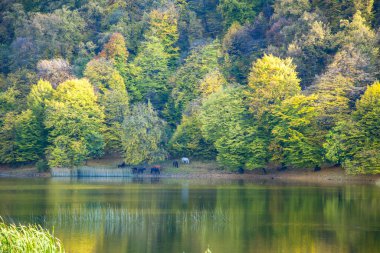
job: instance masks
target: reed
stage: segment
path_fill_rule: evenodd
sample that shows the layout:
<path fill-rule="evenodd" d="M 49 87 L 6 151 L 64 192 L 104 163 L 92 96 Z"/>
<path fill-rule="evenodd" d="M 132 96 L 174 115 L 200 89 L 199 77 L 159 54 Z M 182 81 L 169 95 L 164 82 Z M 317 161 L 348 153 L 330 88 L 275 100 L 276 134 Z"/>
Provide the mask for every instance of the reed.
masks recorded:
<path fill-rule="evenodd" d="M 81 166 L 83 167 L 73 169 L 65 168 L 53 168 L 51 169 L 51 173 L 53 177 L 131 177 L 132 175 L 129 169 L 107 168 Z"/>
<path fill-rule="evenodd" d="M 0 252 L 24 253 L 25 252 L 40 252 L 49 253 L 64 252 L 64 249 L 59 239 L 57 238 L 47 230 L 38 225 L 26 225 L 28 226 L 11 224 L 9 225 L 4 223 L 3 219 L 0 216 Z"/>
<path fill-rule="evenodd" d="M 99 227 L 106 227 L 108 232 L 117 231 L 133 231 L 137 228 L 144 227 L 147 223 L 152 230 L 156 226 L 164 226 L 179 229 L 183 227 L 188 227 L 193 230 L 197 230 L 201 228 L 203 224 L 207 223 L 215 230 L 221 230 L 228 226 L 229 222 L 228 214 L 220 210 L 199 210 L 179 211 L 171 213 L 161 212 L 158 210 L 136 209 L 131 209 L 109 205 L 103 205 L 96 204 L 92 205 L 81 205 L 73 207 L 58 207 L 54 215 L 49 215 L 46 220 L 49 226 L 66 227 L 80 227 L 81 230 L 93 230 Z"/>

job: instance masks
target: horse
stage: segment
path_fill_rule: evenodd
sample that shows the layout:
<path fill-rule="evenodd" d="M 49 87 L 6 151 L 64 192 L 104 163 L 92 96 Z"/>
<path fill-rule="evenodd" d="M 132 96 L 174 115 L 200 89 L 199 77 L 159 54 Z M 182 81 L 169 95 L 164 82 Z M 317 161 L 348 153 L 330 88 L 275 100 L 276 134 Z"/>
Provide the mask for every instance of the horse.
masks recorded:
<path fill-rule="evenodd" d="M 132 169 L 132 174 L 137 174 L 138 173 L 138 169 L 135 167 L 133 168 Z"/>
<path fill-rule="evenodd" d="M 182 157 L 181 159 L 182 163 L 187 164 L 191 163 L 190 162 L 189 158 L 185 157 Z"/>
<path fill-rule="evenodd" d="M 151 170 L 151 174 L 154 174 L 159 175 L 160 173 L 160 168 L 158 167 L 152 167 Z"/>
<path fill-rule="evenodd" d="M 179 164 L 177 160 L 174 160 L 173 163 L 173 167 L 178 168 L 179 166 Z"/>
<path fill-rule="evenodd" d="M 137 174 L 144 174 L 144 171 L 147 169 L 145 168 L 138 168 L 137 170 Z"/>
<path fill-rule="evenodd" d="M 125 168 L 127 166 L 125 162 L 121 162 L 123 163 L 117 165 L 118 168 Z"/>

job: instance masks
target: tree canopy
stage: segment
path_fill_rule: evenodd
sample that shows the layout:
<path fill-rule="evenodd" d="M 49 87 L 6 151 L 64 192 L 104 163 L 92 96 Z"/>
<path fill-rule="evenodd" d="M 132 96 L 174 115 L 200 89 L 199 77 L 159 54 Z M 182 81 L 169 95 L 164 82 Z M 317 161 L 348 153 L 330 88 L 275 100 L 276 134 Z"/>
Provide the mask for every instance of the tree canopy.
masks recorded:
<path fill-rule="evenodd" d="M 151 163 L 169 157 L 188 156 L 203 159 L 215 159 L 221 167 L 234 171 L 280 167 L 315 168 L 337 164 L 352 174 L 379 174 L 379 103 L 380 55 L 379 40 L 380 6 L 378 1 L 368 0 L 323 1 L 319 0 L 228 0 L 213 1 L 185 0 L 161 1 L 155 0 L 97 1 L 93 0 L 69 1 L 14 0 L 0 2 L 0 163 L 13 165 L 39 162 L 54 167 L 78 167 L 90 159 L 108 156 L 123 158 L 127 164 Z"/>

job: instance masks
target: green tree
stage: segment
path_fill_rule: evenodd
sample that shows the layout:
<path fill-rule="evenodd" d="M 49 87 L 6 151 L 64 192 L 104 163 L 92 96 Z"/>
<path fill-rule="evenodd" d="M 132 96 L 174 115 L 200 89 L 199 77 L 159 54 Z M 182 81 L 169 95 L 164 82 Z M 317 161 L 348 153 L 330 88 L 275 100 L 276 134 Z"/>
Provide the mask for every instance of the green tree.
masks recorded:
<path fill-rule="evenodd" d="M 31 110 L 21 112 L 21 114 L 15 114 L 13 111 L 6 114 L 3 120 L 3 125 L 0 132 L 0 143 L 2 144 L 0 150 L 0 163 L 21 163 L 37 161 L 43 154 L 43 142 L 38 138 L 41 136 L 39 124 L 36 117 L 33 114 Z"/>
<path fill-rule="evenodd" d="M 30 15 L 30 19 L 25 21 L 21 27 L 15 31 L 16 33 L 16 39 L 12 44 L 12 53 L 11 58 L 12 62 L 11 69 L 17 69 L 21 67 L 33 67 L 38 60 L 43 59 L 48 59 L 61 57 L 70 61 L 72 60 L 78 47 L 80 42 L 84 39 L 86 22 L 80 15 L 79 10 L 70 10 L 67 8 L 62 8 L 50 13 L 35 13 L 34 15 Z"/>
<path fill-rule="evenodd" d="M 372 21 L 373 17 L 374 0 L 351 0 L 333 1 L 313 0 L 312 3 L 313 7 L 318 8 L 322 11 L 327 18 L 329 22 L 335 30 L 338 30 L 341 20 L 351 18 L 357 11 L 361 11 L 363 16 L 370 22 Z"/>
<path fill-rule="evenodd" d="M 246 113 L 246 109 L 242 99 L 242 93 L 241 89 L 235 88 L 227 88 L 215 93 L 210 95 L 203 103 L 200 110 L 201 127 L 203 136 L 208 140 L 215 142 L 222 137 L 229 131 L 234 127 L 235 123 L 239 122 L 244 121 L 244 113 Z"/>
<path fill-rule="evenodd" d="M 272 141 L 271 146 L 275 148 L 272 159 L 278 162 L 289 166 L 293 166 L 299 168 L 305 168 L 319 166 L 323 163 L 323 139 L 318 130 L 316 118 L 318 114 L 316 104 L 317 96 L 313 95 L 311 96 L 297 95 L 283 101 L 283 102 L 274 109 L 274 127 L 272 131 L 273 140 Z"/>
<path fill-rule="evenodd" d="M 321 75 L 332 58 L 337 49 L 337 45 L 334 34 L 331 31 L 329 25 L 320 20 L 319 16 L 311 14 L 304 14 L 298 21 L 300 23 L 300 34 L 295 35 L 292 42 L 287 47 L 286 55 L 293 58 L 297 68 L 301 81 L 301 85 L 304 87 L 308 86 L 313 83 L 316 75 Z"/>
<path fill-rule="evenodd" d="M 352 119 L 341 122 L 335 127 L 326 142 L 325 147 L 327 150 L 327 158 L 335 162 L 342 164 L 348 174 L 375 174 L 380 173 L 380 169 L 379 164 L 380 160 L 380 156 L 377 151 L 379 150 L 380 146 L 379 122 L 380 116 L 380 83 L 376 82 L 372 86 L 368 87 L 361 99 L 357 101 L 355 110 L 352 115 Z"/>
<path fill-rule="evenodd" d="M 129 110 L 129 98 L 127 93 L 125 87 L 123 80 L 116 72 L 110 79 L 110 89 L 100 96 L 100 103 L 104 108 L 106 128 L 104 136 L 106 144 L 106 150 L 109 152 L 122 153 L 122 145 L 121 141 L 122 133 L 122 124 Z"/>
<path fill-rule="evenodd" d="M 207 97 L 212 94 L 221 90 L 225 87 L 227 86 L 227 82 L 223 75 L 222 74 L 217 68 L 216 70 L 209 72 L 201 81 L 199 87 L 201 94 L 203 98 Z"/>
<path fill-rule="evenodd" d="M 361 132 L 361 130 L 356 122 L 354 122 L 351 117 L 343 121 L 338 122 L 334 128 L 328 133 L 326 141 L 323 145 L 326 151 L 326 156 L 327 160 L 337 164 L 342 165 L 349 157 L 354 158 L 355 154 L 359 152 L 365 144 L 364 142 L 366 141 L 365 134 Z"/>
<path fill-rule="evenodd" d="M 347 45 L 352 44 L 356 48 L 360 50 L 361 52 L 373 55 L 379 50 L 376 47 L 377 40 L 375 31 L 368 24 L 363 16 L 361 11 L 357 11 L 353 16 L 351 22 L 348 20 L 342 20 L 341 23 L 342 31 L 337 33 L 337 38 L 341 45 Z"/>
<path fill-rule="evenodd" d="M 379 49 L 375 32 L 370 27 L 362 16 L 360 11 L 353 16 L 351 23 L 347 20 L 341 20 L 342 31 L 336 34 L 337 41 L 341 47 L 335 55 L 333 60 L 327 68 L 326 72 L 324 74 L 325 78 L 335 79 L 333 78 L 338 75 L 351 79 L 354 85 L 355 89 L 352 90 L 350 99 L 352 100 L 352 105 L 364 91 L 366 87 L 374 82 L 380 74 L 378 57 Z"/>
<path fill-rule="evenodd" d="M 337 76 L 341 76 L 346 79 L 350 81 L 353 85 L 349 95 L 350 100 L 352 107 L 355 103 L 355 102 L 365 90 L 367 86 L 377 80 L 376 78 L 379 74 L 379 70 L 376 64 L 376 62 L 372 61 L 369 55 L 365 54 L 356 48 L 352 45 L 348 45 L 338 51 L 330 65 L 328 65 L 326 72 L 322 76 L 324 80 L 328 80 L 330 82 L 334 82 Z"/>
<path fill-rule="evenodd" d="M 79 80 L 70 80 L 60 84 L 53 96 L 52 100 L 47 103 L 45 125 L 49 132 L 49 141 L 51 144 L 47 150 L 47 158 L 51 167 L 72 167 L 80 165 L 87 159 L 93 157 L 100 157 L 103 153 L 104 143 L 102 133 L 103 128 L 104 114 L 101 107 L 97 103 L 97 98 L 94 92 L 93 86 L 85 79 Z"/>
<path fill-rule="evenodd" d="M 229 80 L 243 84 L 247 84 L 247 77 L 253 61 L 259 58 L 261 58 L 266 48 L 265 38 L 266 36 L 265 32 L 268 25 L 268 19 L 263 15 L 259 15 L 254 23 L 255 24 L 245 24 L 243 26 L 236 22 L 232 23 L 225 34 L 222 41 L 222 45 L 224 61 L 222 67 L 226 76 Z"/>
<path fill-rule="evenodd" d="M 350 102 L 349 98 L 351 93 L 354 92 L 354 86 L 352 80 L 339 74 L 335 76 L 331 76 L 323 75 L 318 78 L 316 83 L 308 88 L 307 93 L 312 93 L 318 95 L 317 103 L 319 108 L 317 118 L 319 129 L 329 131 L 335 126 L 337 122 L 344 120 L 348 118 L 351 111 L 349 103 Z"/>
<path fill-rule="evenodd" d="M 16 132 L 17 122 L 16 118 L 17 116 L 14 112 L 10 112 L 6 114 L 5 114 L 2 119 L 2 124 L 0 132 L 0 141 L 1 145 L 0 148 L 0 162 L 3 163 L 16 163 L 18 156 L 18 151 L 16 145 L 16 139 L 17 137 Z"/>
<path fill-rule="evenodd" d="M 293 40 L 298 39 L 304 36 L 304 34 L 308 32 L 311 24 L 315 21 L 322 21 L 318 14 L 314 13 L 310 13 L 310 4 L 308 0 L 276 0 L 273 6 L 274 12 L 271 18 L 270 24 L 270 28 L 268 29 L 266 37 L 270 45 L 268 49 L 275 47 L 278 51 L 279 54 L 275 55 L 282 55 L 289 45 Z M 270 52 L 273 50 L 267 50 Z"/>
<path fill-rule="evenodd" d="M 170 83 L 174 86 L 171 95 L 175 105 L 176 110 L 180 112 L 184 110 L 189 102 L 194 99 L 200 97 L 201 93 L 199 86 L 200 87 L 201 80 L 210 72 L 215 70 L 218 66 L 218 60 L 221 55 L 219 42 L 215 41 L 211 43 L 204 46 L 200 46 L 192 50 L 189 56 L 185 59 L 185 63 L 178 69 L 174 75 L 170 80 Z"/>
<path fill-rule="evenodd" d="M 10 89 L 14 90 L 16 97 L 15 97 L 17 101 L 17 108 L 14 108 L 19 112 L 26 108 L 26 104 L 27 104 L 26 98 L 30 91 L 31 85 L 32 84 L 37 83 L 38 79 L 37 74 L 33 71 L 28 70 L 23 68 L 8 74 L 5 83 L 7 88 Z"/>
<path fill-rule="evenodd" d="M 376 81 L 373 85 L 369 86 L 363 96 L 357 101 L 356 105 L 356 109 L 353 113 L 353 117 L 356 122 L 364 129 L 368 136 L 368 138 L 372 138 L 376 142 L 380 140 L 380 82 Z"/>
<path fill-rule="evenodd" d="M 103 93 L 107 90 L 110 89 L 110 84 L 109 84 L 112 76 L 115 75 L 119 75 L 120 77 L 120 74 L 114 67 L 111 61 L 107 60 L 103 58 L 98 58 L 100 59 L 94 59 L 87 63 L 86 68 L 84 72 L 84 76 L 89 79 L 90 83 L 94 85 L 94 86 L 98 92 Z"/>
<path fill-rule="evenodd" d="M 99 53 L 98 57 L 104 58 L 114 64 L 114 65 L 116 69 L 120 74 L 124 74 L 126 70 L 127 66 L 127 61 L 129 54 L 127 50 L 124 38 L 122 34 L 118 33 L 113 33 L 115 34 L 112 34 L 108 42 L 104 45 L 103 50 Z"/>
<path fill-rule="evenodd" d="M 40 80 L 37 84 L 33 85 L 29 94 L 27 98 L 27 103 L 29 110 L 31 110 L 36 120 L 35 131 L 33 135 L 36 140 L 34 141 L 39 144 L 35 146 L 36 152 L 40 154 L 40 158 L 44 158 L 44 152 L 46 148 L 48 143 L 47 138 L 48 140 L 48 132 L 45 127 L 44 123 L 46 116 L 47 103 L 52 99 L 54 92 L 52 85 L 46 81 Z"/>
<path fill-rule="evenodd" d="M 129 107 L 129 97 L 122 77 L 117 70 L 113 67 L 111 62 L 101 58 L 99 59 L 94 59 L 88 63 L 85 71 L 85 75 L 96 88 L 99 96 L 98 100 L 100 105 L 104 107 L 105 121 L 104 137 L 106 146 L 104 150 L 108 153 L 121 153 L 122 151 L 121 138 L 122 130 L 121 126 L 128 111 Z"/>
<path fill-rule="evenodd" d="M 200 117 L 202 134 L 206 140 L 214 144 L 217 151 L 217 160 L 228 169 L 235 170 L 242 168 L 249 169 L 264 168 L 266 164 L 266 159 L 262 159 L 265 152 L 265 139 L 258 138 L 260 131 L 255 123 L 250 120 L 249 114 L 246 106 L 243 100 L 243 91 L 239 88 L 228 88 L 212 94 L 206 99 L 201 107 L 200 113 Z"/>
<path fill-rule="evenodd" d="M 165 145 L 166 141 L 166 134 L 165 129 L 166 123 L 161 119 L 159 117 L 157 113 L 149 102 L 148 104 L 140 103 L 135 104 L 125 119 L 123 125 L 123 134 L 122 138 L 123 150 L 123 156 L 126 163 L 135 165 L 143 163 L 150 163 L 155 161 L 164 159 L 166 155 Z"/>
<path fill-rule="evenodd" d="M 272 119 L 274 115 L 275 108 L 281 104 L 285 100 L 300 93 L 301 89 L 299 85 L 300 81 L 295 70 L 295 66 L 290 58 L 282 59 L 270 55 L 266 55 L 261 59 L 257 60 L 253 65 L 249 76 L 247 89 L 245 93 L 249 104 L 249 108 L 252 113 L 255 124 L 251 131 L 253 140 L 252 147 L 255 151 L 252 153 L 251 160 L 253 160 L 252 165 L 255 168 L 264 167 L 269 161 L 271 157 L 269 146 L 271 142 L 273 125 Z"/>
<path fill-rule="evenodd" d="M 131 81 L 138 91 L 134 93 L 136 100 L 140 101 L 143 100 L 145 101 L 150 100 L 155 108 L 161 111 L 168 98 L 169 91 L 168 90 L 167 81 L 170 74 L 169 64 L 170 56 L 165 51 L 164 45 L 155 37 L 150 37 L 150 40 L 144 42 L 141 50 L 134 60 L 131 71 L 133 76 Z M 142 97 L 137 97 L 140 93 Z M 129 83 L 128 86 L 132 86 Z"/>
<path fill-rule="evenodd" d="M 273 6 L 274 10 L 274 14 L 276 18 L 280 17 L 291 18 L 297 18 L 299 17 L 306 12 L 310 11 L 311 7 L 310 2 L 309 0 L 276 0 Z"/>
<path fill-rule="evenodd" d="M 12 88 L 10 88 L 3 92 L 0 92 L 0 124 L 1 126 L 2 119 L 5 115 L 7 113 L 16 109 L 17 107 L 17 97 L 19 93 L 18 91 Z"/>
<path fill-rule="evenodd" d="M 198 116 L 199 115 L 195 114 L 188 117 L 187 116 L 183 116 L 181 123 L 177 128 L 169 142 L 170 153 L 175 157 L 191 156 L 200 158 L 209 159 L 215 158 L 216 153 L 215 149 L 213 145 L 210 141 L 206 141 L 204 137 L 200 134 L 201 130 L 201 124 Z"/>
<path fill-rule="evenodd" d="M 204 27 L 203 27 L 200 19 L 194 11 L 190 10 L 187 3 L 185 7 L 184 5 L 179 9 L 178 28 L 179 37 L 178 40 L 178 44 L 180 48 L 180 51 L 186 51 L 197 42 L 204 38 Z"/>
<path fill-rule="evenodd" d="M 225 23 L 225 27 L 229 27 L 232 23 L 236 21 L 241 24 L 248 23 L 253 21 L 257 13 L 258 9 L 261 5 L 263 1 L 261 0 L 221 0 L 218 6 L 218 10 L 221 14 Z"/>
<path fill-rule="evenodd" d="M 253 65 L 248 80 L 248 89 L 247 94 L 249 101 L 251 111 L 260 118 L 264 114 L 270 112 L 273 108 L 275 106 L 279 104 L 284 100 L 292 96 L 299 94 L 301 90 L 295 67 L 290 58 L 285 59 L 281 59 L 272 55 L 266 55 L 261 59 L 257 60 Z"/>
<path fill-rule="evenodd" d="M 175 8 L 173 6 L 165 10 L 154 10 L 150 12 L 149 17 L 149 29 L 145 35 L 148 42 L 152 36 L 158 38 L 159 42 L 164 46 L 164 52 L 169 56 L 169 66 L 172 70 L 177 64 L 179 53 L 179 49 L 176 45 L 178 41 L 179 37 L 178 26 L 178 14 Z"/>

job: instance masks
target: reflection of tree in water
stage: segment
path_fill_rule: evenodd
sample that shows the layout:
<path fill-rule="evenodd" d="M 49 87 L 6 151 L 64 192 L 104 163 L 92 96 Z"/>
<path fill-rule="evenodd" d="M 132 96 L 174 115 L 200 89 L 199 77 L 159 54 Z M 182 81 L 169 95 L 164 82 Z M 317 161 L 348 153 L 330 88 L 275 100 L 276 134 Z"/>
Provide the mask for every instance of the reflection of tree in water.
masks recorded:
<path fill-rule="evenodd" d="M 225 244 L 220 250 L 226 252 L 233 250 L 237 252 L 283 252 L 284 248 L 288 252 L 310 252 L 314 249 L 318 252 L 370 252 L 379 247 L 380 232 L 374 232 L 380 230 L 380 221 L 377 215 L 380 207 L 379 198 L 380 190 L 373 187 L 364 186 L 334 187 L 329 188 L 315 187 L 276 187 L 266 186 L 253 189 L 240 188 L 218 191 L 225 197 L 217 198 L 223 209 L 228 209 L 231 216 L 229 229 L 225 235 L 218 234 L 218 238 L 223 236 Z M 240 244 L 227 238 L 240 237 Z M 226 245 L 234 245 L 235 249 L 226 247 Z M 217 241 L 216 237 L 207 241 Z M 219 249 L 214 246 L 215 252 Z M 226 197 L 227 193 L 231 196 Z"/>
<path fill-rule="evenodd" d="M 55 214 L 47 217 L 47 225 L 56 227 L 58 234 L 70 231 L 75 231 L 85 237 L 92 234 L 97 233 L 99 237 L 105 237 L 104 240 L 111 241 L 118 237 L 120 241 L 125 237 L 140 241 L 150 240 L 150 244 L 144 244 L 138 245 L 136 244 L 130 245 L 134 251 L 139 246 L 141 250 L 145 250 L 147 246 L 151 247 L 151 252 L 155 252 L 155 249 L 169 246 L 168 242 L 178 241 L 182 242 L 184 239 L 181 235 L 191 233 L 198 233 L 204 229 L 205 224 L 211 224 L 208 228 L 213 231 L 217 231 L 228 225 L 228 221 L 225 213 L 220 210 L 180 210 L 165 212 L 161 212 L 158 210 L 137 209 L 133 210 L 107 205 L 85 205 L 75 207 L 63 206 L 58 208 Z M 193 247 L 194 240 L 190 243 Z"/>
<path fill-rule="evenodd" d="M 118 252 L 120 247 L 139 252 L 155 252 L 157 248 L 171 247 L 172 242 L 183 242 L 188 234 L 198 233 L 196 231 L 203 228 L 203 224 L 212 224 L 211 230 L 226 225 L 224 213 L 220 211 L 215 211 L 216 195 L 217 190 L 213 187 L 204 187 L 199 190 L 187 184 L 178 184 L 178 182 L 164 185 L 154 178 L 139 178 L 139 181 L 132 179 L 131 183 L 126 182 L 125 187 L 120 186 L 121 182 L 106 184 L 102 181 L 86 182 L 81 181 L 74 185 L 62 185 L 60 181 L 50 188 L 50 200 L 53 207 L 47 219 L 48 224 L 55 227 L 57 234 L 62 234 L 66 242 L 70 243 L 78 240 L 73 237 L 88 238 L 97 238 L 91 242 L 97 244 L 93 248 L 103 249 L 103 251 L 110 251 L 107 247 L 116 247 Z M 176 251 L 183 252 L 182 244 L 176 244 L 180 247 Z M 205 245 L 198 245 L 199 249 L 204 249 Z M 134 243 L 123 243 L 127 240 L 133 241 Z M 75 249 L 76 245 L 72 244 L 71 248 Z M 194 241 L 190 246 L 195 247 Z M 168 248 L 165 252 L 172 252 Z"/>
<path fill-rule="evenodd" d="M 49 209 L 50 208 L 47 202 L 49 191 L 44 186 L 46 181 L 40 180 L 36 180 L 31 184 L 28 180 L 28 185 L 26 185 L 24 179 L 8 179 L 0 183 L 0 216 L 8 222 L 21 223 L 28 223 L 32 215 L 36 223 L 40 224 L 44 222 L 45 216 Z"/>
<path fill-rule="evenodd" d="M 358 187 L 336 187 L 324 189 L 319 187 L 290 187 L 239 185 L 227 185 L 223 187 L 203 186 L 195 187 L 184 182 L 180 186 L 174 185 L 157 188 L 153 185 L 145 185 L 145 187 L 124 192 L 124 196 L 128 201 L 119 207 L 95 206 L 84 209 L 83 217 L 98 217 L 94 214 L 101 212 L 99 220 L 84 222 L 79 229 L 87 228 L 88 232 L 98 231 L 104 238 L 101 244 L 106 248 L 109 241 L 129 239 L 133 242 L 147 242 L 145 243 L 131 243 L 124 246 L 131 251 L 155 252 L 158 248 L 165 252 L 181 252 L 187 248 L 186 252 L 201 252 L 205 246 L 210 243 L 214 252 L 251 252 L 257 249 L 261 252 L 275 252 L 284 250 L 308 252 L 315 248 L 319 251 L 333 252 L 344 252 L 357 251 L 362 248 L 370 250 L 379 246 L 378 234 L 367 231 L 355 231 L 355 227 L 359 224 L 365 228 L 371 226 L 370 222 L 376 221 L 376 214 L 379 209 L 379 203 L 375 201 L 377 192 L 367 187 L 363 190 Z M 73 227 L 78 229 L 78 222 L 73 222 Z M 366 210 L 366 216 L 357 215 Z M 69 216 L 76 212 L 71 209 Z"/>
<path fill-rule="evenodd" d="M 208 244 L 213 252 L 280 252 L 284 249 L 289 252 L 311 252 L 314 248 L 315 252 L 371 252 L 380 247 L 379 187 L 361 186 L 333 187 L 304 187 L 248 184 L 243 182 L 226 184 L 212 184 L 207 183 L 195 185 L 193 181 L 174 181 L 169 183 L 162 179 L 158 182 L 152 183 L 150 178 L 144 178 L 143 182 L 129 182 L 118 181 L 113 183 L 100 181 L 67 183 L 53 182 L 44 186 L 32 187 L 15 186 L 20 191 L 0 191 L 2 199 L 1 212 L 23 222 L 34 222 L 41 223 L 48 228 L 55 227 L 55 233 L 62 241 L 69 252 L 79 249 L 83 252 L 159 252 L 204 252 Z M 33 214 L 26 218 L 23 213 Z"/>

